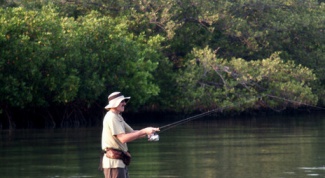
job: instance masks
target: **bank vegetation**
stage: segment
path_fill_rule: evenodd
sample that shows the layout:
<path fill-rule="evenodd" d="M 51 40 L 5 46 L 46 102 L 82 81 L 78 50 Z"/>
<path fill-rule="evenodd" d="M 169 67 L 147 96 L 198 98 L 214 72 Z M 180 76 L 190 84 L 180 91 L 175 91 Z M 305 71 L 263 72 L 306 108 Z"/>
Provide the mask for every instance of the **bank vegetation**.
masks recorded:
<path fill-rule="evenodd" d="M 157 113 L 189 113 L 194 111 L 201 112 L 218 108 L 230 113 L 251 112 L 265 110 L 280 112 L 290 109 L 307 108 L 324 108 L 325 89 L 325 2 L 320 0 L 262 0 L 258 1 L 244 0 L 207 0 L 203 1 L 193 0 L 141 0 L 137 1 L 119 0 L 111 1 L 91 0 L 23 1 L 1 1 L 0 20 L 0 128 L 45 127 L 72 127 L 100 125 L 109 92 L 120 91 L 132 98 L 128 105 L 127 112 L 132 113 L 152 112 Z"/>

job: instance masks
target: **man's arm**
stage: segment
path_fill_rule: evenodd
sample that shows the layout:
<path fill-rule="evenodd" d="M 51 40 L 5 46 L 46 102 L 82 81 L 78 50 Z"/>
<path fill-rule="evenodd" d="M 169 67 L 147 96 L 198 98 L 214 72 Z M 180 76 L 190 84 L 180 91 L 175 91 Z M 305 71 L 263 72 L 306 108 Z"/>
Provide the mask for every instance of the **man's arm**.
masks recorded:
<path fill-rule="evenodd" d="M 148 127 L 140 130 L 136 130 L 130 133 L 124 133 L 116 135 L 116 136 L 120 141 L 121 143 L 125 143 L 130 142 L 137 139 L 145 137 L 146 135 L 150 135 L 156 132 L 157 131 L 159 131 L 159 128 Z"/>

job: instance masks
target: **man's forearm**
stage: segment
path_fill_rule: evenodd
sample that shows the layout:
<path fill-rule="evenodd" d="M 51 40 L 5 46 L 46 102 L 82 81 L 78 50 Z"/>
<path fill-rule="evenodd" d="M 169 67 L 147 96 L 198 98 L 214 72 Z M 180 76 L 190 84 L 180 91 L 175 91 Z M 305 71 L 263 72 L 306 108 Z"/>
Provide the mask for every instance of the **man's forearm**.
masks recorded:
<path fill-rule="evenodd" d="M 125 133 L 117 135 L 116 137 L 121 141 L 119 142 L 125 143 L 133 141 L 137 139 L 142 138 L 146 136 L 146 133 L 142 130 L 136 130 L 130 133 L 126 133 L 125 135 Z"/>

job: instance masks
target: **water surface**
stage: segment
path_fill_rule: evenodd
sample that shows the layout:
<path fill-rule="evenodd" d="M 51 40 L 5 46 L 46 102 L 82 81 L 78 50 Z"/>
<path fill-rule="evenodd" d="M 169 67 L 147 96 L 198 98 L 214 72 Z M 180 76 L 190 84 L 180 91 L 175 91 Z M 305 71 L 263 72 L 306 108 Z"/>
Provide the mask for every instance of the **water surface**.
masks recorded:
<path fill-rule="evenodd" d="M 225 178 L 286 178 L 325 177 L 325 115 L 302 115 L 300 116 L 285 116 L 237 118 L 228 118 L 224 119 L 209 117 L 189 122 L 161 133 L 159 142 L 148 142 L 145 138 L 128 144 L 133 157 L 129 170 L 131 178 L 159 177 L 210 178 L 220 177 Z M 0 172 L 1 178 L 29 177 L 36 178 L 65 177 L 69 178 L 80 177 L 103 177 L 102 173 L 97 170 L 99 159 L 101 128 L 82 128 L 77 129 L 29 130 L 0 131 Z M 142 128 L 145 124 L 132 121 L 132 128 L 137 129 Z M 160 126 L 167 123 L 149 123 L 154 126 Z"/>

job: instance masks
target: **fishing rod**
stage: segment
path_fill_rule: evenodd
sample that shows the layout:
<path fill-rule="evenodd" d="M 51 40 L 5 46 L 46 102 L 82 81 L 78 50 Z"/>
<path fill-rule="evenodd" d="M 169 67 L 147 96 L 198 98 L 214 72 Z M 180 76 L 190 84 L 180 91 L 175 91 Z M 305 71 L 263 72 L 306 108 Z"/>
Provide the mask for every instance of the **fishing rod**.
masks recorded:
<path fill-rule="evenodd" d="M 222 111 L 222 109 L 215 109 L 199 114 L 183 119 L 166 125 L 159 127 L 160 131 L 161 129 L 160 133 L 165 131 L 182 124 L 193 120 L 201 118 L 215 112 Z"/>
<path fill-rule="evenodd" d="M 229 108 L 230 108 L 230 106 L 226 106 L 228 107 L 219 108 L 207 111 L 200 114 L 195 115 L 178 121 L 172 123 L 159 127 L 160 131 L 160 133 L 165 132 L 165 131 L 175 127 L 182 124 L 186 123 L 193 120 L 201 118 L 208 115 L 212 113 L 218 112 L 222 112 L 224 109 Z M 157 133 L 151 134 L 153 135 L 148 136 L 148 141 L 159 141 L 159 135 Z M 254 100 L 257 98 L 253 99 L 252 99 L 244 103 L 248 103 L 252 100 Z M 236 106 L 238 105 L 235 105 L 232 107 Z M 243 103 L 239 103 L 242 104 L 244 104 Z"/>
<path fill-rule="evenodd" d="M 199 114 L 183 119 L 166 125 L 159 127 L 161 133 L 165 131 L 175 127 L 182 124 L 186 123 L 193 120 L 201 118 L 215 112 L 222 111 L 222 109 L 215 109 Z M 149 136 L 148 137 L 148 141 L 159 141 L 159 135 L 156 133 L 153 134 Z"/>

